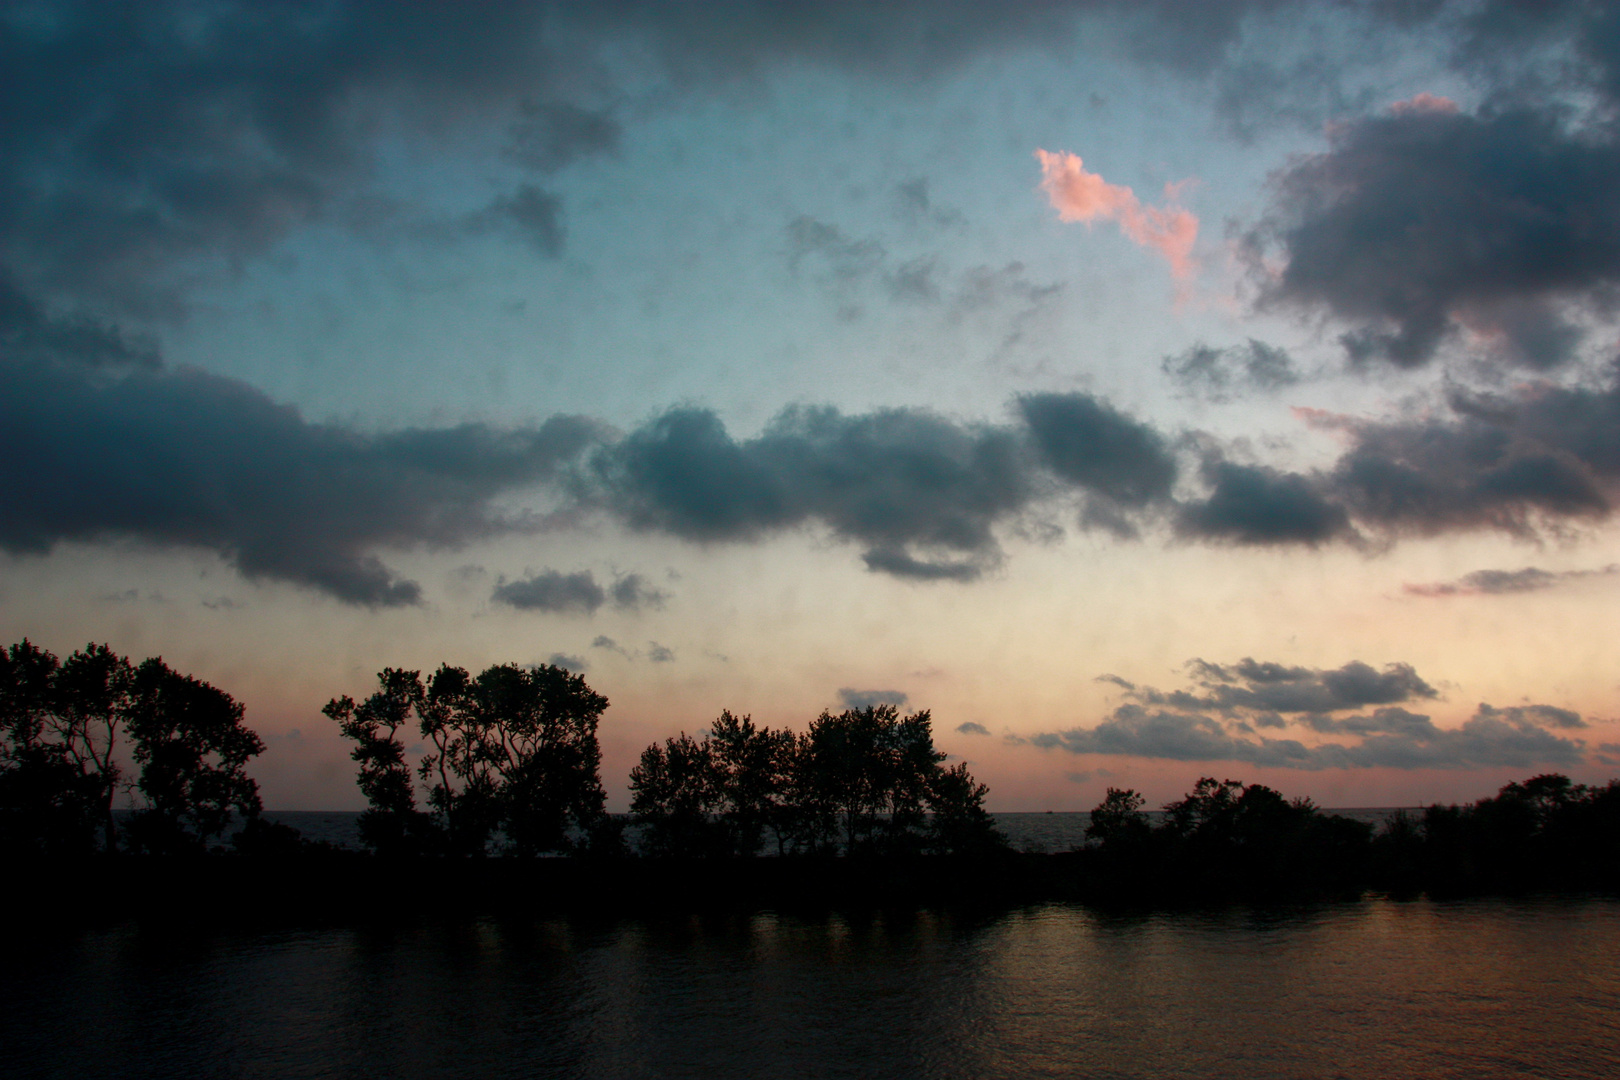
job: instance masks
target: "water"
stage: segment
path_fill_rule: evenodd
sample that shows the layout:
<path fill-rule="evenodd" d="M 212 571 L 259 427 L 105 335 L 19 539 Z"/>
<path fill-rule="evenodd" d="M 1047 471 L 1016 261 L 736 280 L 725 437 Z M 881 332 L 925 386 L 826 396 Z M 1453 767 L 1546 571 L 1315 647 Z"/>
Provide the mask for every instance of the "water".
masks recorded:
<path fill-rule="evenodd" d="M 98 932 L 17 934 L 0 960 L 0 1066 L 7 1077 L 442 1077 L 718 1078 L 1283 1077 L 1613 1077 L 1620 1074 L 1620 902 L 1597 900 L 1440 903 L 1375 901 L 1294 911 L 1112 917 L 1057 904 L 980 917 L 935 912 L 799 919 L 772 915 L 595 923 L 561 920 L 396 921 L 367 926 L 204 934 L 179 926 L 129 925 Z"/>
<path fill-rule="evenodd" d="M 998 827 L 1007 835 L 1014 850 L 1044 853 L 1064 852 L 1085 844 L 1084 830 L 1089 823 L 1089 812 L 1037 813 L 1020 812 L 993 814 Z M 325 811 L 278 811 L 266 813 L 267 818 L 297 828 L 307 838 L 350 848 L 360 849 L 356 813 Z M 1394 812 L 1394 808 L 1350 808 L 1329 811 L 1380 826 Z M 1154 810 L 1147 816 L 1155 821 L 1164 815 Z"/>

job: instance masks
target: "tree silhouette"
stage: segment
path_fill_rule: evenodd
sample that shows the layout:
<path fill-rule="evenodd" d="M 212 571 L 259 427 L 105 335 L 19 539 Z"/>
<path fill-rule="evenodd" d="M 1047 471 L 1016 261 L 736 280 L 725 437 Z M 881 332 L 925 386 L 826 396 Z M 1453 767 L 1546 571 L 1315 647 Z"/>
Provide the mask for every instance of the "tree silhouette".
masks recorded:
<path fill-rule="evenodd" d="M 379 689 L 358 706 L 350 697 L 335 698 L 322 710 L 355 745 L 350 756 L 360 765 L 357 781 L 370 806 L 361 818 L 362 841 L 378 852 L 486 853 L 493 842 L 514 855 L 579 849 L 607 835 L 596 726 L 609 701 L 589 688 L 582 677 L 550 665 L 523 668 L 511 664 L 492 666 L 474 678 L 464 669 L 444 665 L 424 684 L 419 672 L 389 668 L 378 675 Z M 402 735 L 413 723 L 429 747 L 412 770 Z M 417 808 L 415 780 L 426 785 L 426 813 Z"/>
<path fill-rule="evenodd" d="M 722 834 L 715 818 L 720 806 L 719 785 L 709 739 L 698 740 L 684 733 L 647 747 L 630 773 L 631 811 L 642 828 L 641 847 L 645 854 L 668 857 L 688 857 L 718 854 L 721 848 Z"/>
<path fill-rule="evenodd" d="M 963 764 L 946 769 L 932 739 L 930 714 L 925 711 L 902 717 L 892 704 L 836 713 L 823 712 L 803 735 L 756 726 L 750 717 L 723 712 L 700 741 L 685 734 L 648 747 L 631 775 L 632 811 L 644 827 L 643 846 L 648 853 L 669 855 L 758 854 L 767 828 L 774 833 L 778 855 L 791 851 L 853 854 L 986 851 L 1006 844 L 983 805 L 986 788 L 976 783 Z"/>
<path fill-rule="evenodd" d="M 135 671 L 127 724 L 134 746 L 134 760 L 141 766 L 137 787 L 147 804 L 130 819 L 130 837 L 137 850 L 167 853 L 201 849 L 226 830 L 237 814 L 253 822 L 263 811 L 256 782 L 245 773 L 246 763 L 265 749 L 260 737 L 244 725 L 244 707 L 225 692 L 199 680 L 173 671 L 159 657 L 145 660 Z"/>
<path fill-rule="evenodd" d="M 110 651 L 94 644 L 70 658 L 67 679 L 56 657 L 25 640 L 0 653 L 0 844 L 13 851 L 79 853 L 95 850 L 98 832 L 107 851 L 117 846 L 112 807 L 121 773 L 112 756 L 125 709 L 129 671 L 127 663 L 103 663 Z M 97 672 L 102 676 L 102 694 L 94 693 Z"/>
<path fill-rule="evenodd" d="M 778 854 L 784 854 L 793 834 L 792 809 L 787 800 L 788 781 L 794 766 L 799 741 L 790 730 L 756 726 L 749 715 L 738 717 L 725 709 L 710 728 L 708 744 L 712 764 L 718 815 L 728 853 L 751 856 L 760 850 L 767 827 L 773 832 Z"/>
<path fill-rule="evenodd" d="M 1102 803 L 1090 811 L 1089 823 L 1085 831 L 1087 838 L 1105 847 L 1115 849 L 1136 846 L 1144 842 L 1151 828 L 1146 814 L 1142 811 L 1145 801 L 1142 795 L 1133 789 L 1120 789 L 1109 787 Z"/>
<path fill-rule="evenodd" d="M 121 845 L 113 806 L 120 791 L 134 789 L 141 804 L 129 824 L 127 846 L 146 851 L 197 851 L 226 830 L 238 814 L 254 821 L 261 810 L 255 782 L 244 773 L 247 761 L 264 749 L 261 740 L 243 724 L 243 708 L 221 690 L 170 669 L 159 659 L 148 659 L 137 668 L 105 645 L 88 645 L 62 661 L 26 640 L 0 653 L 0 815 L 7 848 L 45 852 L 86 852 L 98 847 L 110 853 Z M 125 783 L 120 736 L 127 736 L 129 756 L 140 771 L 133 786 Z"/>
<path fill-rule="evenodd" d="M 379 689 L 359 705 L 347 696 L 329 701 L 322 712 L 337 723 L 341 734 L 355 743 L 350 757 L 359 764 L 357 784 L 369 803 L 358 822 L 362 844 L 381 854 L 398 854 L 421 851 L 429 847 L 433 834 L 432 821 L 418 810 L 411 771 L 406 759 L 406 748 L 398 732 L 407 727 L 425 696 L 418 673 L 388 668 L 378 674 Z"/>

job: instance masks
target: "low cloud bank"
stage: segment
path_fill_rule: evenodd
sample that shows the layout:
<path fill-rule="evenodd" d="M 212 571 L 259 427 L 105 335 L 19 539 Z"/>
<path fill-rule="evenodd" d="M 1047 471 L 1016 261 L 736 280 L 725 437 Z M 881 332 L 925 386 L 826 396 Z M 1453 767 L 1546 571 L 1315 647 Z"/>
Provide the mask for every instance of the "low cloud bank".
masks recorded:
<path fill-rule="evenodd" d="M 1188 762 L 1235 762 L 1258 766 L 1312 770 L 1337 768 L 1456 769 L 1476 767 L 1572 767 L 1586 761 L 1586 741 L 1566 734 L 1589 726 L 1578 713 L 1546 704 L 1497 708 L 1483 702 L 1459 728 L 1442 728 L 1404 704 L 1438 695 L 1408 664 L 1387 664 L 1381 671 L 1357 660 L 1331 671 L 1244 660 L 1230 666 L 1191 660 L 1192 688 L 1165 692 L 1108 676 L 1129 698 L 1097 725 L 1008 737 L 1010 742 L 1081 755 L 1128 756 Z"/>

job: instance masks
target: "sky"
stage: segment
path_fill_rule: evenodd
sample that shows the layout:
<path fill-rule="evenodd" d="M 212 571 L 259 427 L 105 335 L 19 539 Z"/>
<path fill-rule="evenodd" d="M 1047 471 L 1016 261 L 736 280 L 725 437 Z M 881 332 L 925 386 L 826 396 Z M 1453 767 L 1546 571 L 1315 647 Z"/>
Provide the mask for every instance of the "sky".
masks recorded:
<path fill-rule="evenodd" d="M 931 710 L 937 745 L 989 785 L 991 810 L 1089 810 L 1112 785 L 1167 802 L 1204 775 L 1244 779 L 1338 808 L 1471 800 L 1541 771 L 1596 783 L 1620 774 L 1620 683 L 1614 633 L 1620 569 L 1620 5 L 1549 0 L 1264 2 L 543 3 L 18 3 L 0 6 L 0 636 L 67 654 L 91 641 L 167 662 L 233 693 L 268 746 L 253 768 L 270 809 L 359 809 L 352 764 L 322 704 L 370 692 L 381 669 L 555 663 L 580 673 L 612 702 L 600 729 L 610 810 L 627 806 L 627 773 L 648 743 L 704 728 L 724 709 L 802 731 L 819 712 L 881 703 Z"/>

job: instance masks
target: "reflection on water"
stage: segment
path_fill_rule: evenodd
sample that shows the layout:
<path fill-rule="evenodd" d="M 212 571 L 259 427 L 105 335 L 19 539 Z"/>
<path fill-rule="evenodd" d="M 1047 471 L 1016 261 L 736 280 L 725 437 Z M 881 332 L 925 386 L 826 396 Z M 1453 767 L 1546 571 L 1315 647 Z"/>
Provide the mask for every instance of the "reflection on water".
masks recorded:
<path fill-rule="evenodd" d="M 38 935 L 0 961 L 0 1070 L 9 1076 L 112 1077 L 532 1076 L 623 1077 L 1396 1077 L 1620 1075 L 1620 902 L 1546 901 L 1451 904 L 1371 902 L 1306 911 L 1110 917 L 1059 904 L 976 919 L 936 913 L 807 919 L 770 916 L 590 924 L 573 921 L 481 920 L 454 925 L 402 922 L 359 928 L 197 935 L 179 927 L 128 926 L 55 943 Z"/>

